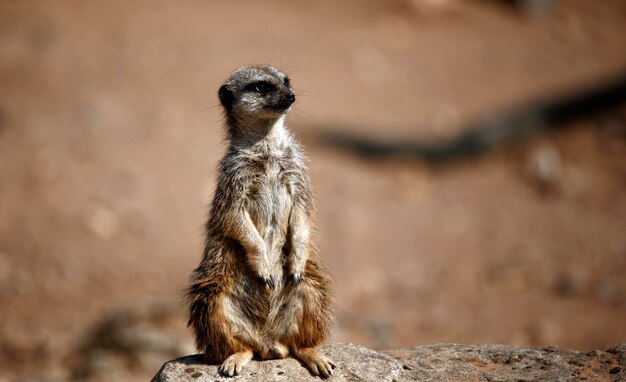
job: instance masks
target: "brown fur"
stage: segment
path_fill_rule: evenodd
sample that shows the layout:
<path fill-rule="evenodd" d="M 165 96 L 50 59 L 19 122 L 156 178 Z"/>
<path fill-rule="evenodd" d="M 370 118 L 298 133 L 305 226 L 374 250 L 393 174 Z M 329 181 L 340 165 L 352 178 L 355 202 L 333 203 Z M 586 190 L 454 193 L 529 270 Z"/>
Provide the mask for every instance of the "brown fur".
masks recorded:
<path fill-rule="evenodd" d="M 332 373 L 332 362 L 315 350 L 327 337 L 334 321 L 331 310 L 330 280 L 321 262 L 312 237 L 314 232 L 312 191 L 307 168 L 299 146 L 283 126 L 284 117 L 295 98 L 283 73 L 269 66 L 255 66 L 237 70 L 220 90 L 220 98 L 225 110 L 230 146 L 220 165 L 218 181 L 207 226 L 205 249 L 200 265 L 194 271 L 186 294 L 189 310 L 188 324 L 194 332 L 196 345 L 205 355 L 208 362 L 223 363 L 220 372 L 229 376 L 237 374 L 253 354 L 262 359 L 285 357 L 288 351 L 301 361 L 315 375 L 326 377 Z M 268 83 L 271 90 L 255 85 L 261 81 Z"/>

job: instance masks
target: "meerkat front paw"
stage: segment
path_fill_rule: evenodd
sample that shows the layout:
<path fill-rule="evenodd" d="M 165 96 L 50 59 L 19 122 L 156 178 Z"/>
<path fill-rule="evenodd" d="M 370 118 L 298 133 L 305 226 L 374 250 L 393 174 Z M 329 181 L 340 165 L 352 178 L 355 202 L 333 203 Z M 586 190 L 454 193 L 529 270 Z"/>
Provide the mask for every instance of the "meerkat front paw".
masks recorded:
<path fill-rule="evenodd" d="M 275 282 L 273 276 L 269 276 L 269 278 L 263 278 L 264 281 L 267 286 L 272 289 L 275 289 Z"/>
<path fill-rule="evenodd" d="M 251 256 L 250 255 L 248 260 L 250 265 L 257 275 L 269 288 L 274 289 L 276 286 L 275 280 L 273 276 L 271 271 L 272 269 L 267 258 L 267 257 L 263 251 L 259 251 L 261 252 Z"/>
<path fill-rule="evenodd" d="M 302 274 L 300 273 L 292 273 L 291 276 L 291 280 L 294 285 L 298 285 L 300 282 L 302 278 Z"/>
<path fill-rule="evenodd" d="M 264 270 L 260 270 L 258 273 L 259 276 L 268 287 L 274 290 L 276 286 L 274 278 L 271 274 L 271 273 L 268 266 L 268 269 Z"/>
<path fill-rule="evenodd" d="M 290 269 L 290 278 L 291 280 L 294 285 L 298 285 L 302 279 L 304 272 L 305 263 L 296 262 L 292 262 Z"/>

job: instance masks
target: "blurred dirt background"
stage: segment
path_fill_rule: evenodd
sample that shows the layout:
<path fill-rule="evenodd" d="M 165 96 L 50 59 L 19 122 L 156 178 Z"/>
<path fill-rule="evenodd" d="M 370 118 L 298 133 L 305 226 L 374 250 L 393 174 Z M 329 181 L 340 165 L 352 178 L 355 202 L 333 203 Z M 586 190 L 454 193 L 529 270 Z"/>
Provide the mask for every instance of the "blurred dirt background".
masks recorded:
<path fill-rule="evenodd" d="M 180 293 L 201 255 L 202 229 L 216 174 L 216 164 L 225 149 L 216 89 L 232 70 L 247 63 L 270 63 L 288 72 L 298 93 L 297 106 L 287 121 L 306 146 L 315 187 L 322 254 L 335 280 L 338 325 L 332 339 L 382 349 L 443 342 L 500 343 L 527 346 L 553 345 L 583 350 L 606 348 L 626 340 L 626 108 L 620 107 L 576 121 L 560 132 L 525 141 L 482 158 L 433 167 L 412 159 L 367 160 L 321 143 L 318 133 L 338 129 L 371 137 L 437 139 L 459 133 L 467 122 L 531 100 L 574 92 L 626 69 L 626 1 L 559 0 L 526 8 L 495 0 L 291 1 L 22 1 L 0 0 L 0 381 L 147 380 L 167 359 L 194 352 L 184 321 Z"/>

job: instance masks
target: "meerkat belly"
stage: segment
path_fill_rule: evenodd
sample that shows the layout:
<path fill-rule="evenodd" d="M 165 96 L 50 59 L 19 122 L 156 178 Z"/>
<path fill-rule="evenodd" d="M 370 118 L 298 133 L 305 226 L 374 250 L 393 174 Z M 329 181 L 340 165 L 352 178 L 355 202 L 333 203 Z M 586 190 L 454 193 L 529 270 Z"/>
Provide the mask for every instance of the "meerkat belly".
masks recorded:
<path fill-rule="evenodd" d="M 259 178 L 255 186 L 247 207 L 255 226 L 265 242 L 268 259 L 272 265 L 277 265 L 282 261 L 282 251 L 287 239 L 288 226 L 290 213 L 292 205 L 292 199 L 288 185 L 284 180 L 280 168 L 277 164 L 270 163 L 267 167 L 265 174 Z M 283 268 L 278 266 L 274 266 L 273 269 L 279 270 Z"/>

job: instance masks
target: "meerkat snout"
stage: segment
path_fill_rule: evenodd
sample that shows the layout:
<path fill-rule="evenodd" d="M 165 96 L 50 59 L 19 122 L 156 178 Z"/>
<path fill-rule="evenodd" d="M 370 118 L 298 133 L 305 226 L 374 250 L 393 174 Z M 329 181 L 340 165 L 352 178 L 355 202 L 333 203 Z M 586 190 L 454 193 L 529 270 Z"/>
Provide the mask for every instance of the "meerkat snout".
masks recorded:
<path fill-rule="evenodd" d="M 290 105 L 294 103 L 296 99 L 295 94 L 293 91 L 289 90 L 289 92 L 285 95 L 285 99 L 289 104 Z"/>

